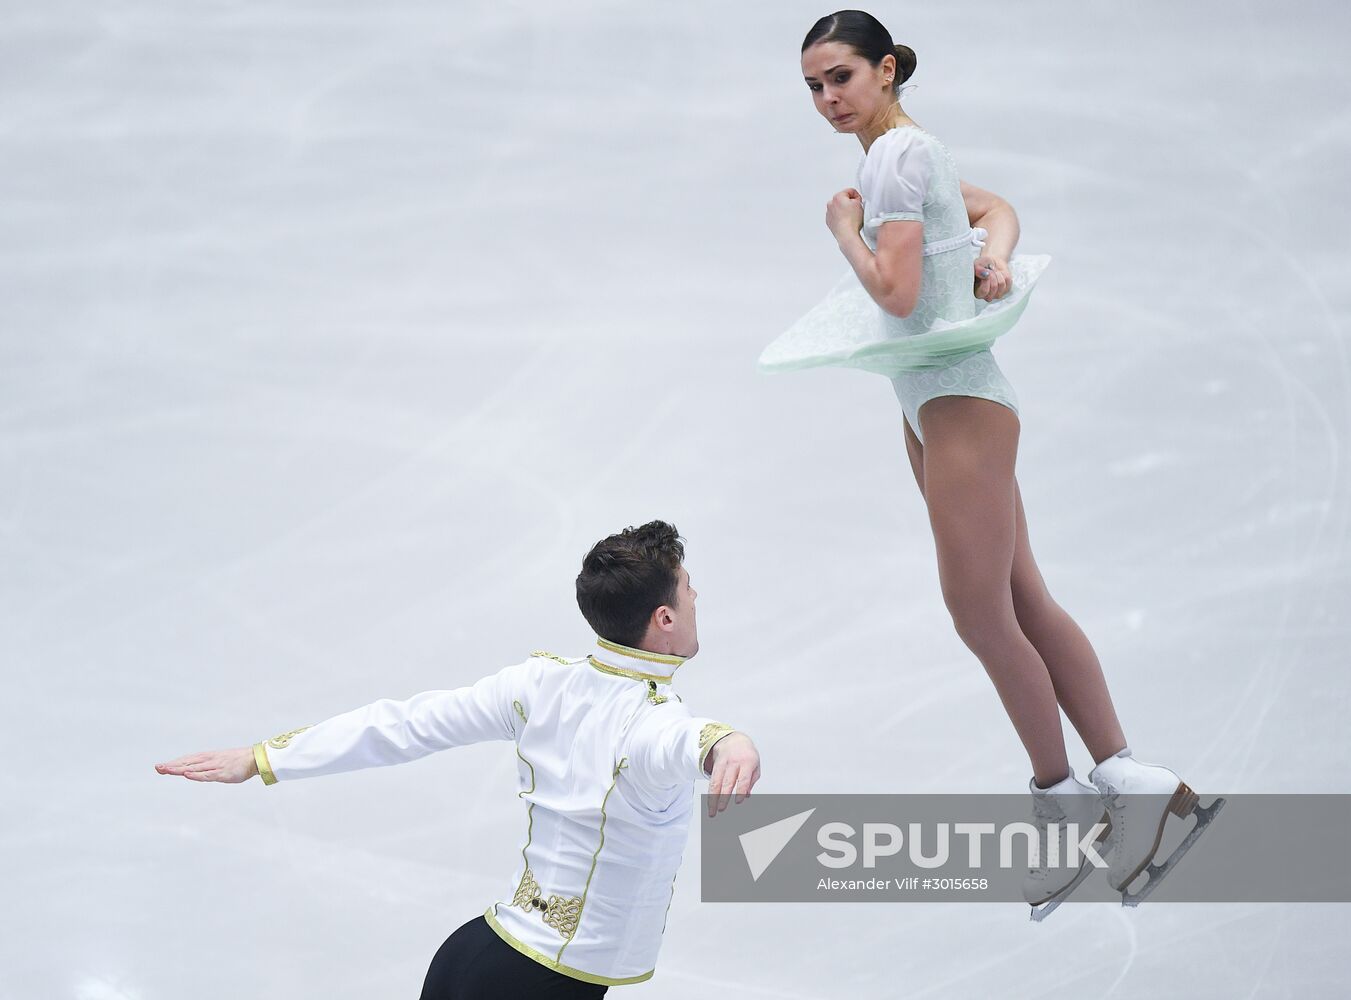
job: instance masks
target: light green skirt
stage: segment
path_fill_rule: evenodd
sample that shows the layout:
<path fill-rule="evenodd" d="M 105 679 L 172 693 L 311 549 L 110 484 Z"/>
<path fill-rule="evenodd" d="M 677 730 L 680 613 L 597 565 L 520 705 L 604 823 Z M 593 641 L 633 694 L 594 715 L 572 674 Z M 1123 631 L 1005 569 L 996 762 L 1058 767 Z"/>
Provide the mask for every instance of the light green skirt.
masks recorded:
<path fill-rule="evenodd" d="M 893 331 L 900 320 L 885 314 L 860 283 L 852 268 L 835 284 L 826 297 L 765 348 L 758 361 L 758 370 L 771 374 L 821 366 L 855 367 L 893 378 L 903 372 L 939 369 L 992 344 L 995 339 L 1012 329 L 1027 304 L 1033 288 L 1050 261 L 1050 255 L 1016 255 L 1008 262 L 1013 286 L 1003 297 L 990 303 L 975 298 L 976 315 L 959 321 L 937 319 L 922 332 L 898 335 Z"/>

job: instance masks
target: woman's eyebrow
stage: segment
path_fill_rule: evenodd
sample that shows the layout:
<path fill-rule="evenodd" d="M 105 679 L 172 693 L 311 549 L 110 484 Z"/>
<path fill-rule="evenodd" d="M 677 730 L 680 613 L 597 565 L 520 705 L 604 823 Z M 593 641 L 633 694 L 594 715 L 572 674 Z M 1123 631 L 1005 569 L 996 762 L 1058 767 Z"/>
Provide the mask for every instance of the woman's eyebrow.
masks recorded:
<path fill-rule="evenodd" d="M 825 71 L 826 75 L 840 69 L 847 68 L 844 64 L 840 64 Z M 805 76 L 804 79 L 810 81 L 818 79 L 812 76 Z"/>

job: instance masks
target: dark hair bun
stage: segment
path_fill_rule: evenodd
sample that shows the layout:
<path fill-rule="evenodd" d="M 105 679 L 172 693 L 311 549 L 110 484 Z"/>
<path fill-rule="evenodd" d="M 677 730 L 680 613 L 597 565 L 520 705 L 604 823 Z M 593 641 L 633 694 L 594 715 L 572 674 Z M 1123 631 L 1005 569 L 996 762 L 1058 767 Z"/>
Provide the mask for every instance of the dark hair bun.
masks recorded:
<path fill-rule="evenodd" d="M 902 44 L 895 44 L 894 53 L 897 63 L 897 84 L 903 83 L 909 79 L 916 69 L 917 59 L 914 49 Z"/>

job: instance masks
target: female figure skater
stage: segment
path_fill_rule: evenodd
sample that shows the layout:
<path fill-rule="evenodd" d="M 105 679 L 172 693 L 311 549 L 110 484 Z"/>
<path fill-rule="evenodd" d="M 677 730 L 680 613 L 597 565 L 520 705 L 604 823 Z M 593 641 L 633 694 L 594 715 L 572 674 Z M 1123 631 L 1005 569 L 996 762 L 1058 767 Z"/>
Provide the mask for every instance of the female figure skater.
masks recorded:
<path fill-rule="evenodd" d="M 959 636 L 983 664 L 1031 760 L 1033 805 L 1041 841 L 1040 857 L 1025 879 L 1024 893 L 1036 920 L 1046 915 L 1092 871 L 1087 857 L 1078 869 L 1049 869 L 1044 865 L 1047 823 L 1078 822 L 1081 832 L 1110 819 L 1109 880 L 1129 905 L 1139 901 L 1126 888 L 1153 859 L 1168 815 L 1188 816 L 1196 807 L 1196 795 L 1169 769 L 1132 758 L 1093 647 L 1075 621 L 1051 598 L 1034 559 L 1014 467 L 1020 429 L 1016 397 L 988 345 L 1013 326 L 1049 257 L 1010 256 L 1019 236 L 1018 218 L 1006 200 L 958 179 L 956 164 L 944 144 L 909 117 L 899 104 L 899 87 L 916 68 L 916 55 L 868 13 L 846 9 L 819 19 L 804 39 L 800 63 L 816 109 L 840 133 L 856 135 L 863 149 L 855 188 L 841 190 L 827 203 L 826 222 L 852 269 L 828 297 L 763 352 L 761 370 L 782 371 L 824 364 L 854 366 L 889 376 L 901 404 L 907 453 L 930 517 L 944 599 Z M 1062 706 L 1097 763 L 1085 785 L 1068 764 L 1058 707 Z M 1151 867 L 1148 893 L 1202 830 L 1219 803 L 1201 811 L 1189 841 L 1162 866 Z M 1123 823 L 1124 793 L 1151 793 L 1129 800 L 1131 823 Z"/>

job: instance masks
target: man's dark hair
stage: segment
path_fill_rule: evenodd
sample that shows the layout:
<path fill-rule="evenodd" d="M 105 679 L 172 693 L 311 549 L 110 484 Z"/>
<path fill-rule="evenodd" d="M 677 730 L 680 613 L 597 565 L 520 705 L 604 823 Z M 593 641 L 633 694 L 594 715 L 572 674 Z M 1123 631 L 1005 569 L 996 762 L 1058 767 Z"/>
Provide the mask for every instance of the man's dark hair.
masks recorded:
<path fill-rule="evenodd" d="M 638 647 L 644 636 L 653 611 L 663 605 L 674 606 L 677 602 L 679 567 L 684 558 L 684 546 L 675 526 L 658 519 L 637 527 L 629 527 L 596 543 L 583 559 L 582 569 L 576 580 L 577 601 L 582 614 L 598 636 L 626 646 Z"/>

